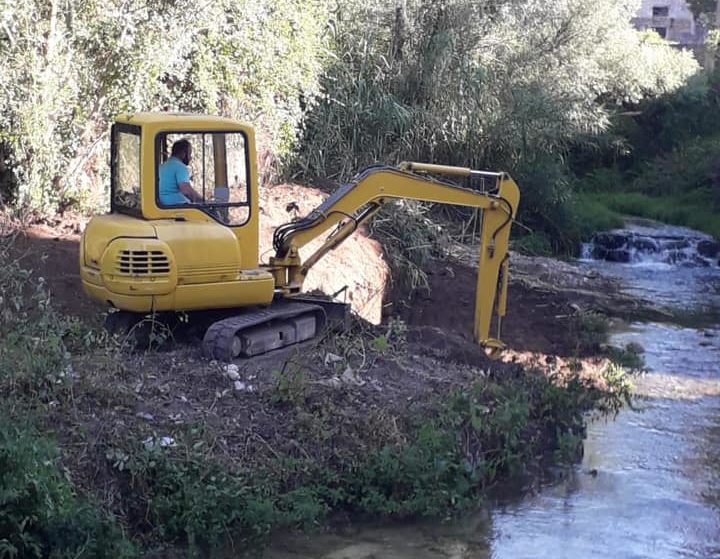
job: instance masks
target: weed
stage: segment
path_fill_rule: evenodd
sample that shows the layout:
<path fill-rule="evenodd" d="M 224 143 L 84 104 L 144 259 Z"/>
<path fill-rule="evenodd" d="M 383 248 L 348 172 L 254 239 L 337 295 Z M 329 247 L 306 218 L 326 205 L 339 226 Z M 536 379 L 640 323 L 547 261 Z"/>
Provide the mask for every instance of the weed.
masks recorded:
<path fill-rule="evenodd" d="M 639 371 L 643 369 L 644 365 L 644 360 L 643 355 L 644 349 L 638 344 L 631 342 L 622 347 L 608 346 L 604 352 L 612 362 L 625 369 L 631 371 Z"/>
<path fill-rule="evenodd" d="M 606 344 L 609 336 L 610 325 L 606 316 L 600 313 L 592 311 L 578 311 L 571 317 L 569 327 L 573 338 L 576 344 L 576 355 L 585 355 L 589 353 L 599 353 L 602 345 Z"/>
<path fill-rule="evenodd" d="M 614 211 L 626 214 L 639 216 L 677 225 L 685 226 L 700 230 L 720 239 L 720 222 L 717 218 L 717 203 L 704 191 L 699 189 L 686 194 L 668 195 L 657 197 L 638 192 L 626 192 L 609 195 L 607 194 L 597 195 L 596 199 Z"/>
<path fill-rule="evenodd" d="M 557 462 L 571 464 L 576 462 L 582 457 L 584 436 L 581 434 L 577 434 L 570 431 L 558 431 L 556 435 L 557 446 L 554 452 L 554 457 Z"/>
<path fill-rule="evenodd" d="M 350 506 L 359 511 L 376 515 L 406 516 L 439 514 L 465 503 L 471 486 L 468 474 L 464 468 L 457 444 L 452 432 L 432 422 L 428 422 L 420 427 L 414 442 L 400 446 L 386 446 L 357 466 L 349 482 Z"/>
<path fill-rule="evenodd" d="M 379 357 L 390 359 L 398 358 L 406 354 L 407 348 L 407 326 L 401 319 L 391 318 L 387 323 L 377 327 L 370 326 L 363 321 L 354 319 L 351 328 L 345 333 L 334 333 L 324 340 L 323 349 L 325 353 L 326 365 L 333 361 L 335 373 L 341 373 L 349 364 L 356 372 L 362 372 L 371 368 Z"/>
<path fill-rule="evenodd" d="M 76 497 L 70 484 L 63 474 L 59 464 L 59 453 L 49 441 L 39 437 L 29 425 L 21 429 L 9 422 L 8 418 L 0 418 L 0 540 L 0 557 L 115 558 L 136 557 L 137 551 L 114 522 L 100 513 L 95 506 Z"/>
<path fill-rule="evenodd" d="M 305 401 L 305 394 L 306 386 L 304 372 L 295 364 L 286 361 L 281 370 L 273 372 L 275 383 L 271 397 L 272 404 L 287 404 L 297 406 L 302 405 Z"/>
<path fill-rule="evenodd" d="M 429 284 L 425 270 L 432 256 L 440 251 L 439 247 L 446 241 L 444 230 L 429 217 L 429 204 L 406 200 L 385 206 L 381 212 L 369 225 L 372 236 L 379 239 L 382 243 L 392 272 L 392 277 L 398 293 L 404 293 L 409 299 L 418 290 L 430 291 Z"/>
<path fill-rule="evenodd" d="M 632 401 L 633 384 L 630 376 L 624 368 L 614 363 L 612 363 L 602 371 L 602 377 L 606 385 L 601 395 L 597 399 L 595 406 L 599 413 L 616 415 L 621 410 L 624 405 L 632 406 Z"/>
<path fill-rule="evenodd" d="M 553 250 L 549 239 L 543 232 L 533 232 L 515 240 L 512 247 L 520 253 L 531 256 L 548 256 L 552 254 Z"/>
<path fill-rule="evenodd" d="M 136 514 L 151 525 L 157 539 L 163 542 L 188 545 L 191 556 L 206 555 L 210 551 L 228 543 L 245 545 L 257 543 L 267 536 L 273 528 L 280 526 L 308 526 L 315 523 L 326 514 L 328 507 L 326 503 L 329 493 L 318 483 L 288 488 L 282 486 L 277 476 L 261 471 L 232 471 L 196 451 L 198 446 L 188 439 L 174 447 L 137 448 L 126 450 L 114 449 L 108 456 L 114 467 L 125 472 L 130 478 L 130 485 L 134 499 L 140 501 L 141 506 L 136 506 Z M 312 477 L 316 472 L 314 467 L 308 474 Z"/>

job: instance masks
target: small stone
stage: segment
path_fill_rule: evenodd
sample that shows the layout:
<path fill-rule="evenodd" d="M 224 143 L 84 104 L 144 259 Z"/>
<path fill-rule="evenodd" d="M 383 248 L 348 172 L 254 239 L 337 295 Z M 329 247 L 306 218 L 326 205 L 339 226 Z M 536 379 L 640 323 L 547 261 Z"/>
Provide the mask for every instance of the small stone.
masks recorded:
<path fill-rule="evenodd" d="M 358 386 L 364 385 L 365 383 L 349 365 L 341 375 L 341 380 L 346 383 L 350 384 L 354 384 Z"/>
<path fill-rule="evenodd" d="M 343 357 L 340 356 L 336 354 L 328 352 L 325 356 L 325 357 L 324 361 L 325 365 L 330 365 L 339 362 L 343 361 Z"/>
<path fill-rule="evenodd" d="M 247 387 L 246 383 L 241 381 L 236 381 L 235 380 L 234 385 L 235 390 L 240 391 L 245 391 Z"/>
<path fill-rule="evenodd" d="M 230 364 L 225 367 L 225 376 L 231 380 L 235 381 L 240 379 L 239 368 L 236 364 Z"/>

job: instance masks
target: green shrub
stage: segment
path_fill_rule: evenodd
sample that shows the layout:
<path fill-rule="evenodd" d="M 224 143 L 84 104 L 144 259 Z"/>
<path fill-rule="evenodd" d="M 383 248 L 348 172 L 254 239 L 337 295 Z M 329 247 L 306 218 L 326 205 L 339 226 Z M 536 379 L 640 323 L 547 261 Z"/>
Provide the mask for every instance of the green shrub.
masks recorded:
<path fill-rule="evenodd" d="M 572 218 L 572 230 L 577 241 L 586 241 L 596 232 L 622 227 L 624 223 L 623 219 L 617 212 L 610 209 L 604 204 L 598 201 L 594 196 L 583 193 L 580 193 L 574 197 L 571 204 Z"/>
<path fill-rule="evenodd" d="M 580 192 L 614 192 L 623 190 L 623 187 L 625 179 L 623 173 L 616 167 L 601 167 L 591 171 L 577 181 L 577 190 Z"/>
<path fill-rule="evenodd" d="M 523 254 L 531 256 L 549 256 L 553 254 L 552 244 L 546 233 L 534 231 L 530 233 L 513 240 L 512 248 Z"/>
<path fill-rule="evenodd" d="M 0 420 L 0 558 L 60 558 L 116 559 L 136 557 L 136 550 L 113 521 L 109 519 L 90 503 L 75 496 L 72 486 L 62 473 L 57 450 L 51 443 L 41 438 L 29 427 L 21 429 L 3 416 Z"/>
<path fill-rule="evenodd" d="M 402 200 L 387 206 L 369 223 L 371 235 L 381 241 L 392 273 L 392 279 L 398 293 L 405 293 L 411 296 L 417 290 L 422 289 L 429 290 L 429 285 L 426 270 L 432 256 L 437 255 L 447 239 L 444 229 L 430 217 L 430 205 L 410 200 Z"/>
<path fill-rule="evenodd" d="M 192 556 L 216 549 L 231 541 L 241 546 L 259 543 L 274 529 L 280 527 L 313 525 L 326 514 L 332 498 L 328 493 L 329 488 L 322 485 L 324 478 L 313 467 L 307 485 L 287 486 L 280 477 L 261 470 L 249 472 L 233 471 L 200 453 L 194 444 L 180 441 L 176 448 L 161 447 L 126 450 L 114 449 L 108 456 L 114 466 L 129 475 L 131 492 L 127 497 L 140 503 L 132 506 L 143 515 L 142 522 L 149 522 L 156 542 L 188 545 Z"/>
<path fill-rule="evenodd" d="M 386 446 L 359 464 L 349 481 L 350 507 L 365 513 L 404 517 L 409 516 L 442 514 L 465 503 L 472 486 L 468 472 L 463 468 L 458 446 L 452 432 L 430 421 L 420 427 L 415 438 L 411 443 L 400 446 Z"/>
<path fill-rule="evenodd" d="M 622 347 L 609 346 L 604 352 L 612 362 L 625 369 L 631 371 L 639 371 L 643 369 L 644 365 L 644 360 L 643 355 L 644 349 L 638 344 L 631 342 Z"/>
<path fill-rule="evenodd" d="M 572 183 L 559 166 L 538 165 L 531 172 L 521 175 L 522 191 L 519 220 L 533 229 L 532 234 L 520 237 L 516 242 L 520 251 L 533 255 L 545 255 L 552 254 L 573 255 L 577 253 L 581 242 L 588 240 L 595 232 L 620 227 L 624 224 L 620 215 L 599 201 L 594 194 L 573 192 Z"/>
<path fill-rule="evenodd" d="M 414 437 L 405 444 L 384 447 L 357 465 L 347 483 L 348 489 L 347 504 L 352 509 L 367 513 L 397 516 L 432 515 L 471 505 L 478 494 L 501 474 L 521 473 L 538 454 L 558 450 L 563 459 L 578 459 L 577 448 L 585 433 L 584 413 L 598 403 L 609 412 L 617 411 L 626 397 L 627 391 L 614 389 L 622 377 L 606 392 L 593 388 L 590 382 L 582 380 L 576 375 L 566 379 L 548 378 L 541 374 L 526 372 L 523 377 L 497 384 L 491 381 L 481 381 L 469 387 L 456 390 L 439 408 L 435 417 L 420 424 Z"/>
<path fill-rule="evenodd" d="M 600 351 L 601 346 L 607 343 L 609 336 L 610 324 L 606 316 L 600 313 L 594 312 L 578 312 L 571 317 L 570 326 L 576 345 L 576 351 L 577 355 L 585 355 L 589 353 L 596 353 Z"/>

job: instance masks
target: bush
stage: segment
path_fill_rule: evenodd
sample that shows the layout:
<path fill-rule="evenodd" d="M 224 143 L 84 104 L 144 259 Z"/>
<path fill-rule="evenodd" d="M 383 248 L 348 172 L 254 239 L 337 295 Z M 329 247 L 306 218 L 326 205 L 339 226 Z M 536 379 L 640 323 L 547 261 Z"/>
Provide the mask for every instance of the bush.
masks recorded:
<path fill-rule="evenodd" d="M 78 200 L 88 209 L 105 207 L 106 161 L 110 120 L 117 114 L 146 110 L 190 111 L 231 116 L 253 122 L 260 131 L 262 166 L 289 153 L 299 128 L 304 104 L 311 104 L 317 92 L 318 75 L 325 52 L 324 32 L 329 18 L 327 2 L 301 2 L 297 0 L 250 1 L 221 1 L 202 4 L 189 11 L 174 2 L 123 1 L 49 3 L 37 0 L 3 6 L 3 24 L 0 28 L 0 57 L 3 61 L 0 85 L 0 192 L 40 213 L 49 213 Z"/>
<path fill-rule="evenodd" d="M 530 256 L 549 256 L 553 254 L 552 243 L 546 234 L 542 232 L 532 232 L 513 241 L 512 248 L 523 254 Z"/>
<path fill-rule="evenodd" d="M 529 246 L 531 253 L 572 255 L 577 254 L 581 242 L 587 240 L 597 231 L 620 227 L 623 223 L 621 217 L 588 194 L 574 192 L 573 183 L 559 162 L 555 163 L 546 160 L 537 163 L 527 170 L 520 169 L 519 182 L 522 186 L 519 220 L 533 230 L 533 234 L 526 240 L 521 237 L 519 243 L 520 248 Z"/>
<path fill-rule="evenodd" d="M 60 467 L 58 452 L 50 442 L 41 438 L 29 427 L 19 428 L 6 417 L 0 417 L 0 557 L 39 558 L 80 558 L 97 559 L 106 558 L 119 559 L 137 556 L 136 550 L 113 521 L 98 511 L 94 505 L 75 496 L 72 486 L 64 476 Z"/>
<path fill-rule="evenodd" d="M 594 169 L 576 181 L 577 191 L 581 193 L 610 192 L 622 191 L 624 187 L 625 178 L 621 171 L 616 167 Z"/>

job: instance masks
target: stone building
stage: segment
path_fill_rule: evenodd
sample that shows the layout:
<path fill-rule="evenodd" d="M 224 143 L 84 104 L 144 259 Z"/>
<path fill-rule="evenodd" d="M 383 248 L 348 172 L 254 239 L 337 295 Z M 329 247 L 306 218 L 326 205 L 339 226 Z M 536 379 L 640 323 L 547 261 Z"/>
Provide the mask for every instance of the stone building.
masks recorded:
<path fill-rule="evenodd" d="M 633 21 L 635 27 L 642 30 L 647 29 L 653 29 L 662 37 L 671 42 L 682 46 L 697 47 L 703 44 L 705 37 L 705 31 L 700 23 L 696 21 L 694 16 L 685 0 L 642 0 L 642 4 Z"/>

